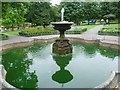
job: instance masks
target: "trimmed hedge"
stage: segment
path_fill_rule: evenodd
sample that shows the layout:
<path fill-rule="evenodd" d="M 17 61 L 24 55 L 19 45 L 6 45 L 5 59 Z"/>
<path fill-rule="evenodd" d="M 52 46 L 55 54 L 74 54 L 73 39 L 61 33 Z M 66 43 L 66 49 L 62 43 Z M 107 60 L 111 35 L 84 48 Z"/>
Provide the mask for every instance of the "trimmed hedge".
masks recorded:
<path fill-rule="evenodd" d="M 80 34 L 85 31 L 87 31 L 87 28 L 82 28 L 84 29 L 76 30 L 68 30 L 64 33 L 69 34 Z"/>
<path fill-rule="evenodd" d="M 103 28 L 97 32 L 99 33 L 97 34 L 102 35 L 118 35 L 116 36 L 120 35 L 120 29 L 118 28 Z"/>
<path fill-rule="evenodd" d="M 0 34 L 0 40 L 5 40 L 9 39 L 8 35 L 2 34 Z"/>
<path fill-rule="evenodd" d="M 50 35 L 59 34 L 59 31 L 55 30 L 50 30 L 52 31 L 48 30 L 44 31 L 46 30 L 42 31 L 40 30 L 25 30 L 20 32 L 19 31 L 19 35 L 23 36 L 27 36 L 28 37 L 33 36 L 46 35 Z M 68 30 L 64 33 L 69 34 L 79 34 L 87 30 L 87 28 L 83 28 L 85 29 L 75 30 Z"/>
<path fill-rule="evenodd" d="M 58 34 L 60 32 L 56 31 L 50 31 L 38 32 L 40 31 L 36 32 L 25 31 L 21 31 L 20 33 L 19 31 L 19 35 L 24 36 L 31 37 L 29 36 L 34 36 L 45 35 Z"/>

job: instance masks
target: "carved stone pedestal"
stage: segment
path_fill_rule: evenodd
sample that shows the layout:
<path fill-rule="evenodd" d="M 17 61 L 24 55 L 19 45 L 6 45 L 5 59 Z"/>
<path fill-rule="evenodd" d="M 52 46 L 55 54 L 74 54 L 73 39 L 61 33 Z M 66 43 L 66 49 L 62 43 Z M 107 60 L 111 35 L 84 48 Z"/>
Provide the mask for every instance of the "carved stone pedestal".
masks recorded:
<path fill-rule="evenodd" d="M 64 38 L 65 39 L 57 39 L 53 45 L 53 53 L 61 55 L 71 54 L 72 52 L 72 46 L 69 42 L 69 40 Z"/>

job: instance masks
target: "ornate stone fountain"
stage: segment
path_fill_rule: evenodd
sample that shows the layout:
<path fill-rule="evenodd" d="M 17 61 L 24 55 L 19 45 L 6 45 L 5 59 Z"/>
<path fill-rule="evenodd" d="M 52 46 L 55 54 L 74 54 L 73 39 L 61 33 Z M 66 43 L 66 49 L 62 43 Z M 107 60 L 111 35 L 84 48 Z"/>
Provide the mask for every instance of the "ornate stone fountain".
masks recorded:
<path fill-rule="evenodd" d="M 54 25 L 54 29 L 59 31 L 60 32 L 60 36 L 59 39 L 57 39 L 53 45 L 53 53 L 61 55 L 64 55 L 72 53 L 72 45 L 70 44 L 68 39 L 66 37 L 65 39 L 65 34 L 64 34 L 66 30 L 70 29 L 72 24 L 74 23 L 72 22 L 63 21 L 64 19 L 64 8 L 62 8 L 61 13 L 62 13 L 61 18 L 61 22 L 51 22 L 52 25 Z"/>

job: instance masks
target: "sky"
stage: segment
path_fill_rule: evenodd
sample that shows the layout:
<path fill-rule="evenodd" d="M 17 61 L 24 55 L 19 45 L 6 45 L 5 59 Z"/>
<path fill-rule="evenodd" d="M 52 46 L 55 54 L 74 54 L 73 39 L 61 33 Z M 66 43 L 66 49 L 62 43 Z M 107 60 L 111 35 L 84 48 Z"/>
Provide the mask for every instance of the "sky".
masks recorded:
<path fill-rule="evenodd" d="M 51 0 L 50 3 L 51 1 L 52 5 L 58 4 L 62 1 L 60 0 Z"/>

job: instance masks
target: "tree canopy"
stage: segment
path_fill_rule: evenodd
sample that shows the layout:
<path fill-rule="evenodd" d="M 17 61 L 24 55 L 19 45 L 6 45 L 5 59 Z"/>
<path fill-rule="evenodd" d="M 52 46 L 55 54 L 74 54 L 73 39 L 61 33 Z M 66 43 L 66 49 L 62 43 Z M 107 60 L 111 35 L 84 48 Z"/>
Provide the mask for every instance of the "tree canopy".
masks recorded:
<path fill-rule="evenodd" d="M 87 20 L 88 22 L 92 20 L 98 20 L 104 18 L 103 16 L 106 15 L 111 14 L 109 15 L 113 15 L 114 14 L 118 19 L 119 15 L 118 17 L 119 14 L 118 14 L 120 10 L 120 8 L 118 6 L 118 2 L 61 2 L 60 6 L 65 8 L 65 20 L 70 21 L 72 21 L 76 23 L 82 20 Z"/>
<path fill-rule="evenodd" d="M 38 25 L 42 25 L 49 24 L 51 22 L 50 15 L 50 9 L 51 11 L 50 3 L 48 2 L 32 2 L 28 8 L 27 14 L 26 17 L 27 21 L 28 21 L 34 24 Z"/>
<path fill-rule="evenodd" d="M 26 22 L 29 22 L 35 25 L 42 25 L 44 26 L 50 24 L 50 22 L 56 21 L 60 21 L 61 17 L 61 8 L 64 8 L 65 10 L 65 12 L 64 17 L 65 21 L 71 21 L 75 23 L 78 23 L 82 21 L 94 21 L 102 19 L 106 17 L 107 18 L 112 15 L 115 17 L 120 19 L 119 12 L 120 14 L 120 8 L 119 4 L 120 2 L 61 2 L 60 5 L 52 6 L 53 5 L 49 2 L 2 2 L 2 25 L 7 26 L 5 27 L 11 26 L 15 26 L 23 24 Z"/>
<path fill-rule="evenodd" d="M 3 2 L 2 5 L 2 25 L 7 26 L 14 26 L 18 25 L 23 24 L 26 19 L 24 16 L 26 13 L 26 9 L 27 11 L 26 6 L 27 8 L 27 3 L 13 2 Z"/>

